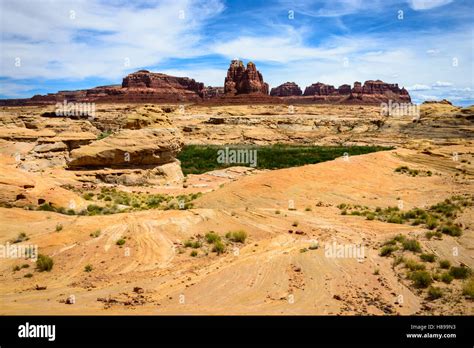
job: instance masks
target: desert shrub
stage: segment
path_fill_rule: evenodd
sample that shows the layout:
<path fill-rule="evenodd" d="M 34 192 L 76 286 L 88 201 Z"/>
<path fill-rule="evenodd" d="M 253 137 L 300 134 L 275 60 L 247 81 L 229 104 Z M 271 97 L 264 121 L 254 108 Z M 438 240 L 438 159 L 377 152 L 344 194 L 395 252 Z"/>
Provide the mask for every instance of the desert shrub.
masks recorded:
<path fill-rule="evenodd" d="M 441 239 L 442 237 L 442 233 L 438 231 L 427 231 L 425 234 L 426 238 L 431 239 L 432 237 L 436 237 Z"/>
<path fill-rule="evenodd" d="M 238 230 L 238 231 L 231 232 L 229 237 L 228 237 L 231 241 L 241 243 L 245 243 L 246 237 L 247 239 L 247 234 L 246 232 L 242 230 Z"/>
<path fill-rule="evenodd" d="M 297 227 L 299 223 L 296 221 L 295 220 L 292 224 L 293 227 Z"/>
<path fill-rule="evenodd" d="M 19 265 L 17 265 L 13 267 L 13 272 L 20 271 L 20 269 L 21 269 Z"/>
<path fill-rule="evenodd" d="M 395 267 L 399 265 L 400 264 L 405 262 L 405 258 L 403 256 L 399 256 L 395 258 L 393 262 L 393 266 Z"/>
<path fill-rule="evenodd" d="M 393 252 L 399 249 L 397 247 L 393 245 L 387 245 L 383 247 L 382 248 L 380 252 L 380 256 L 388 256 Z"/>
<path fill-rule="evenodd" d="M 48 211 L 52 212 L 56 210 L 48 203 L 45 203 L 41 204 L 38 208 L 38 210 L 43 211 Z"/>
<path fill-rule="evenodd" d="M 82 197 L 86 200 L 90 200 L 94 197 L 94 193 L 90 192 L 85 192 L 87 193 L 84 193 Z"/>
<path fill-rule="evenodd" d="M 429 286 L 432 282 L 432 279 L 430 274 L 426 271 L 422 270 L 418 270 L 418 271 L 411 272 L 409 276 L 409 279 L 413 281 L 414 286 L 418 288 L 425 288 Z"/>
<path fill-rule="evenodd" d="M 443 294 L 441 289 L 436 287 L 430 286 L 428 290 L 428 299 L 433 300 L 440 298 Z"/>
<path fill-rule="evenodd" d="M 313 243 L 309 246 L 309 250 L 315 250 L 319 248 L 319 247 L 318 243 Z"/>
<path fill-rule="evenodd" d="M 403 218 L 399 215 L 397 214 L 393 214 L 395 215 L 390 215 L 388 219 L 387 220 L 388 223 L 402 224 L 404 222 Z"/>
<path fill-rule="evenodd" d="M 116 241 L 116 245 L 121 246 L 125 244 L 126 243 L 125 239 L 122 238 Z"/>
<path fill-rule="evenodd" d="M 448 273 L 450 272 L 444 272 L 443 274 L 442 272 L 441 278 L 440 278 L 442 282 L 447 283 L 445 284 L 450 284 L 454 278 L 451 274 Z"/>
<path fill-rule="evenodd" d="M 194 251 L 191 251 L 190 255 L 191 257 L 195 257 L 199 254 L 198 253 L 196 250 L 192 250 Z"/>
<path fill-rule="evenodd" d="M 369 213 L 366 215 L 366 219 L 369 220 L 374 220 L 375 218 L 375 214 L 371 213 Z"/>
<path fill-rule="evenodd" d="M 56 226 L 55 230 L 57 231 L 55 232 L 60 232 L 63 228 L 62 224 L 58 223 Z"/>
<path fill-rule="evenodd" d="M 11 242 L 15 243 L 19 243 L 29 239 L 26 234 L 27 233 L 22 232 L 20 233 L 19 233 L 17 237 Z"/>
<path fill-rule="evenodd" d="M 396 238 L 395 236 L 393 240 L 395 240 L 397 242 L 403 243 L 406 239 L 406 237 L 400 234 L 396 236 Z"/>
<path fill-rule="evenodd" d="M 23 264 L 21 267 L 23 269 L 28 268 L 31 266 L 28 264 Z"/>
<path fill-rule="evenodd" d="M 48 256 L 43 254 L 39 254 L 36 263 L 37 269 L 41 272 L 45 271 L 49 271 L 48 272 L 52 270 L 54 262 L 53 259 Z"/>
<path fill-rule="evenodd" d="M 449 274 L 453 276 L 456 279 L 465 279 L 469 276 L 471 272 L 469 268 L 465 267 L 460 267 L 452 266 L 449 271 Z"/>
<path fill-rule="evenodd" d="M 430 230 L 432 230 L 438 227 L 438 223 L 437 219 L 431 216 L 427 219 L 426 223 L 426 227 Z"/>
<path fill-rule="evenodd" d="M 225 252 L 225 246 L 220 240 L 216 240 L 214 243 L 214 245 L 212 251 L 217 253 L 219 255 Z"/>
<path fill-rule="evenodd" d="M 421 260 L 426 262 L 430 262 L 430 263 L 435 261 L 436 256 L 433 254 L 429 254 L 423 253 L 425 254 L 421 254 L 420 257 Z"/>
<path fill-rule="evenodd" d="M 194 249 L 197 249 L 201 247 L 202 246 L 201 242 L 197 241 L 195 241 L 191 243 L 191 247 Z"/>
<path fill-rule="evenodd" d="M 102 212 L 104 208 L 100 206 L 93 204 L 87 206 L 87 214 L 90 215 L 100 215 Z"/>
<path fill-rule="evenodd" d="M 306 206 L 305 211 L 311 211 L 312 210 L 311 207 L 307 207 Z"/>
<path fill-rule="evenodd" d="M 441 227 L 441 231 L 444 235 L 445 234 L 452 236 L 461 236 L 462 232 L 461 228 L 459 226 L 452 224 L 448 224 Z"/>
<path fill-rule="evenodd" d="M 408 250 L 414 252 L 421 252 L 421 247 L 418 241 L 414 239 L 407 239 L 403 241 L 402 244 L 404 250 Z"/>
<path fill-rule="evenodd" d="M 445 259 L 444 260 L 440 260 L 439 263 L 440 268 L 445 269 L 449 269 L 451 265 L 450 261 Z"/>
<path fill-rule="evenodd" d="M 404 261 L 405 267 L 407 267 L 410 271 L 414 271 L 423 270 L 426 268 L 425 265 L 418 263 L 414 260 L 411 260 L 409 259 Z"/>
<path fill-rule="evenodd" d="M 280 210 L 276 210 L 275 213 L 276 214 L 280 214 L 281 213 Z"/>
<path fill-rule="evenodd" d="M 28 273 L 24 275 L 25 278 L 29 278 L 33 277 L 33 274 L 32 273 Z"/>
<path fill-rule="evenodd" d="M 84 269 L 85 272 L 91 272 L 93 269 L 92 265 L 88 264 L 87 264 Z"/>
<path fill-rule="evenodd" d="M 96 238 L 100 236 L 101 232 L 100 230 L 98 230 L 94 231 L 94 232 L 90 234 L 90 237 Z"/>
<path fill-rule="evenodd" d="M 205 235 L 205 238 L 208 243 L 211 244 L 215 243 L 221 240 L 220 236 L 214 232 L 212 231 L 211 231 Z"/>
<path fill-rule="evenodd" d="M 471 277 L 469 280 L 464 283 L 463 288 L 463 292 L 462 292 L 464 296 L 470 298 L 470 299 L 474 299 L 474 277 Z"/>

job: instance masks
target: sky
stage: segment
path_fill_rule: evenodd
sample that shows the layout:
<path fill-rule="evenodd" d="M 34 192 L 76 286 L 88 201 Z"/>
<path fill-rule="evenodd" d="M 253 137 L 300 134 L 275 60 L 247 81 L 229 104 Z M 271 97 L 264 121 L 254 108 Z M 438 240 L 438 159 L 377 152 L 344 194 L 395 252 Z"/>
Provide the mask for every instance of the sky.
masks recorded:
<path fill-rule="evenodd" d="M 202 1 L 180 0 L 0 0 L 0 98 L 20 98 L 66 90 L 73 90 L 120 83 L 126 74 L 142 69 L 193 78 L 210 86 L 222 86 L 231 59 L 253 61 L 271 88 L 288 81 L 295 82 L 303 88 L 318 81 L 336 86 L 374 79 L 398 84 L 407 88 L 415 103 L 446 98 L 457 105 L 474 105 L 474 1 L 468 0 L 300 0 L 238 0 L 208 0 Z"/>

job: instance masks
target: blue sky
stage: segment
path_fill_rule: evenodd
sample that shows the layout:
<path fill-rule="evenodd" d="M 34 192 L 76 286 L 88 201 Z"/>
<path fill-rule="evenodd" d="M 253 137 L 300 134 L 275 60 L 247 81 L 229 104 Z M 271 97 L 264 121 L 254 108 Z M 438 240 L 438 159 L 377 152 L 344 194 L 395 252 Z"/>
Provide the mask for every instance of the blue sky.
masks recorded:
<path fill-rule="evenodd" d="M 212 86 L 222 86 L 230 59 L 253 60 L 271 87 L 291 80 L 303 87 L 318 81 L 335 85 L 376 78 L 408 88 L 415 102 L 446 98 L 459 105 L 474 104 L 474 44 L 473 1 L 467 0 L 351 0 L 315 1 L 279 0 L 275 1 L 171 0 L 111 1 L 97 0 L 0 0 L 1 51 L 0 70 L 0 98 L 18 98 L 64 90 L 88 88 L 108 84 L 119 84 L 126 74 L 143 68 L 180 76 L 188 76 Z"/>

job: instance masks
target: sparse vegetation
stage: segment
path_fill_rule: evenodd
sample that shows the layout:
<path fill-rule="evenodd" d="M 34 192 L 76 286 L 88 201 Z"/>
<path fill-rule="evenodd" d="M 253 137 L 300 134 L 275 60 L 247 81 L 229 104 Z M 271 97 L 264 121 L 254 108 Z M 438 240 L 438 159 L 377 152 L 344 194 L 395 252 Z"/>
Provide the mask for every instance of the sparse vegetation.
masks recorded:
<path fill-rule="evenodd" d="M 116 241 L 116 245 L 121 246 L 125 244 L 126 242 L 126 240 L 122 238 Z"/>
<path fill-rule="evenodd" d="M 56 229 L 56 232 L 58 232 L 62 231 L 63 227 L 63 225 L 59 223 L 56 225 L 55 231 Z"/>
<path fill-rule="evenodd" d="M 91 264 L 87 264 L 84 268 L 84 271 L 86 272 L 90 272 L 94 269 L 93 268 Z"/>
<path fill-rule="evenodd" d="M 191 251 L 190 255 L 191 257 L 195 257 L 199 254 L 198 253 L 196 250 L 192 250 L 194 251 Z"/>
<path fill-rule="evenodd" d="M 470 195 L 454 196 L 432 206 L 427 209 L 416 208 L 406 211 L 402 211 L 397 207 L 391 207 L 383 208 L 377 207 L 373 210 L 359 205 L 354 205 L 342 203 L 338 205 L 342 215 L 365 216 L 367 220 L 377 220 L 389 223 L 402 224 L 410 224 L 414 226 L 423 226 L 429 230 L 425 234 L 428 239 L 436 237 L 441 239 L 443 234 L 456 237 L 462 235 L 462 230 L 460 226 L 454 222 L 459 213 L 466 207 L 474 205 L 474 196 Z"/>
<path fill-rule="evenodd" d="M 54 263 L 53 259 L 52 258 L 48 256 L 43 254 L 39 254 L 37 259 L 36 264 L 37 269 L 41 272 L 45 271 L 49 271 L 48 272 L 52 270 Z"/>
<path fill-rule="evenodd" d="M 432 176 L 432 172 L 430 171 L 416 169 L 412 169 L 407 166 L 400 166 L 395 169 L 395 172 L 403 174 L 406 174 L 414 177 L 417 176 Z"/>

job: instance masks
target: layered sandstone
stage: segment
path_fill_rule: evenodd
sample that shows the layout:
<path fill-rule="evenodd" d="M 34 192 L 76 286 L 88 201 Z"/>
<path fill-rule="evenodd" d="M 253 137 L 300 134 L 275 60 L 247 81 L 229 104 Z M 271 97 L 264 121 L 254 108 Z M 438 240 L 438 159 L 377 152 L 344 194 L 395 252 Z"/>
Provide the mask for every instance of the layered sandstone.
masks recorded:
<path fill-rule="evenodd" d="M 175 161 L 176 156 L 183 146 L 183 142 L 177 130 L 173 128 L 145 128 L 138 130 L 123 130 L 104 139 L 93 142 L 90 144 L 71 151 L 70 158 L 68 165 L 70 168 L 77 167 L 91 168 L 104 167 L 127 167 L 140 166 L 161 165 Z"/>

